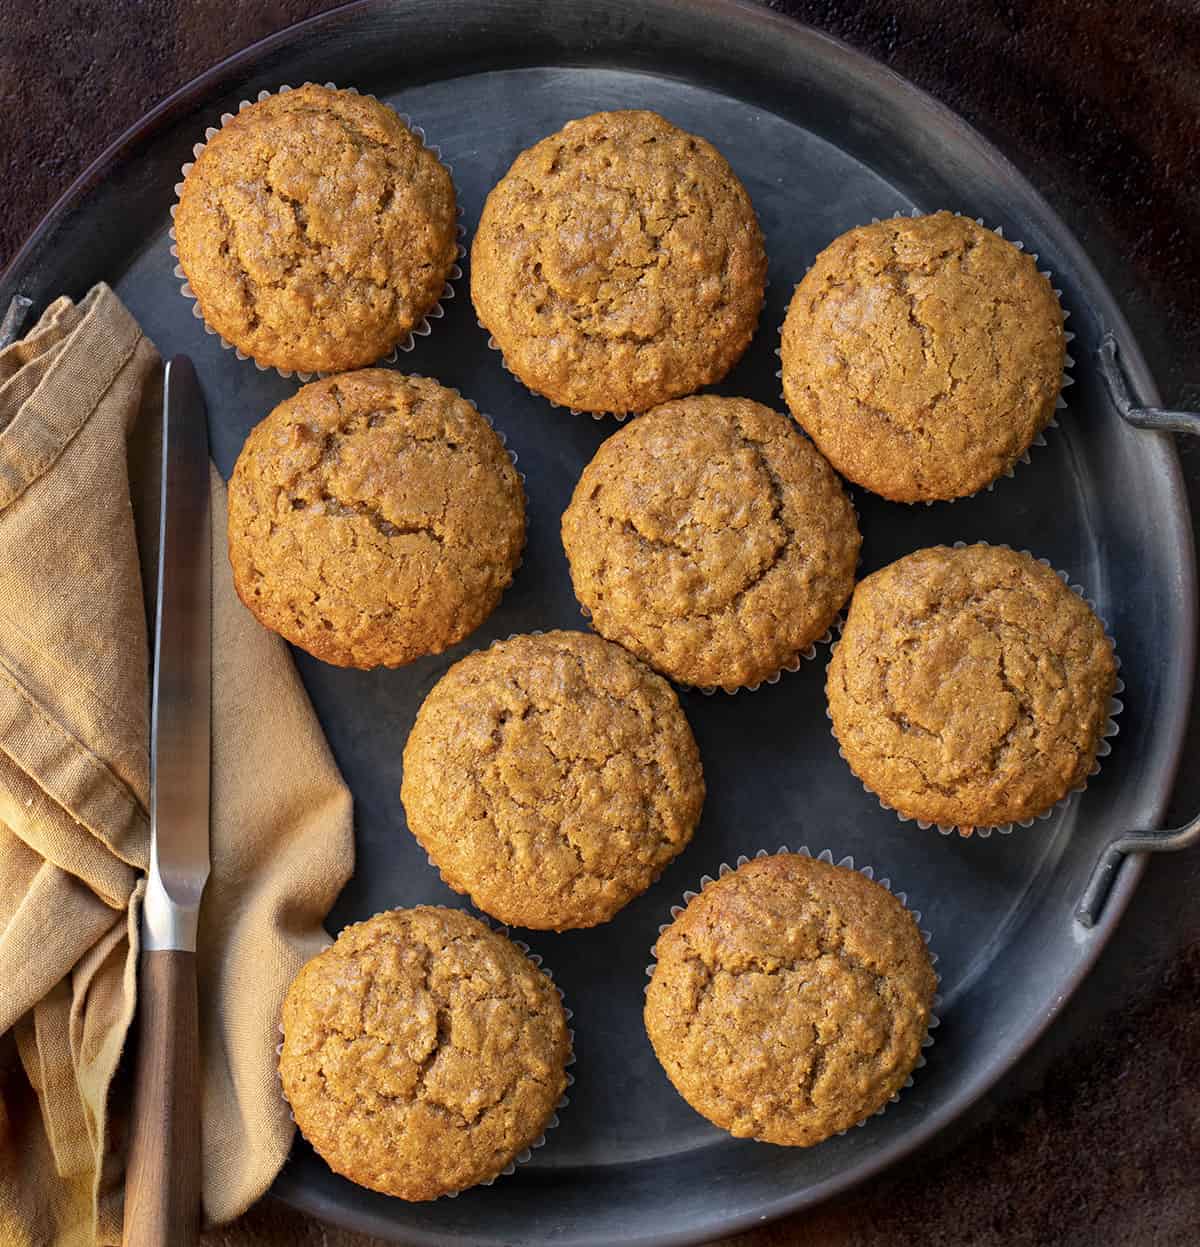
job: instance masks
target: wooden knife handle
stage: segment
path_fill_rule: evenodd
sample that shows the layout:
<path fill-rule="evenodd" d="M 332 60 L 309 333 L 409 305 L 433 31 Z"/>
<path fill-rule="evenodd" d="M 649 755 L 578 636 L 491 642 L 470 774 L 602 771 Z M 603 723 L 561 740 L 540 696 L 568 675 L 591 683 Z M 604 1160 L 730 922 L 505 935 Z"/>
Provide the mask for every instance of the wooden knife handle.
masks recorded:
<path fill-rule="evenodd" d="M 200 1218 L 200 1081 L 196 970 L 195 954 L 189 951 L 157 950 L 142 953 L 140 965 L 139 1018 L 130 1149 L 126 1179 L 123 1242 L 126 1247 L 188 1247 L 198 1241 Z"/>

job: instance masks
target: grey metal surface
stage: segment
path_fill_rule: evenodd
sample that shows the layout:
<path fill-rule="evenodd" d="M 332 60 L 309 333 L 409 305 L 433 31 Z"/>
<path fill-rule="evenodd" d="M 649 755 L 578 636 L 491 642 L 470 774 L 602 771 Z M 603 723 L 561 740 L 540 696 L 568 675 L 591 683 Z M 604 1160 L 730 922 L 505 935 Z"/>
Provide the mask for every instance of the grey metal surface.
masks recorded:
<path fill-rule="evenodd" d="M 413 1243 L 691 1243 L 797 1208 L 864 1178 L 933 1134 L 987 1089 L 1047 1025 L 1107 940 L 1141 870 L 1141 857 L 1124 862 L 1100 922 L 1086 930 L 1073 915 L 1100 850 L 1127 828 L 1157 826 L 1179 756 L 1195 647 L 1194 563 L 1177 463 L 1168 438 L 1128 427 L 1116 410 L 1091 361 L 1106 331 L 1115 333 L 1139 405 L 1157 403 L 1135 343 L 1095 270 L 1045 203 L 977 133 L 887 71 L 821 36 L 743 5 L 605 1 L 586 6 L 491 1 L 366 5 L 310 23 L 213 72 L 166 104 L 148 132 L 93 176 L 0 285 L 0 307 L 18 286 L 38 301 L 107 275 L 163 350 L 186 349 L 196 358 L 208 397 L 214 456 L 227 473 L 248 429 L 295 386 L 238 361 L 203 334 L 172 278 L 165 232 L 173 182 L 205 126 L 259 89 L 312 77 L 372 90 L 420 121 L 454 167 L 470 233 L 486 194 L 519 149 L 577 115 L 605 107 L 650 106 L 716 142 L 748 186 L 766 231 L 772 282 L 759 336 L 722 389 L 780 405 L 773 350 L 790 290 L 816 252 L 841 230 L 894 210 L 956 208 L 984 218 L 1039 253 L 1063 290 L 1079 362 L 1061 427 L 1013 479 L 960 504 L 906 509 L 857 492 L 865 538 L 864 573 L 926 543 L 981 539 L 1034 549 L 1089 590 L 1117 641 L 1127 686 L 1120 734 L 1100 776 L 1060 816 L 1008 837 L 963 841 L 901 825 L 865 794 L 837 757 L 822 708 L 824 655 L 754 695 L 682 698 L 702 749 L 711 797 L 694 843 L 651 891 L 599 931 L 529 935 L 576 1008 L 578 1081 L 550 1143 L 512 1177 L 454 1200 L 413 1207 L 351 1187 L 299 1143 L 275 1190 L 317 1214 Z M 881 1119 L 812 1150 L 795 1151 L 730 1140 L 687 1109 L 657 1068 L 640 1023 L 646 953 L 673 900 L 726 859 L 784 842 L 849 853 L 892 878 L 923 911 L 941 958 L 944 1026 L 916 1083 Z M 496 418 L 528 473 L 531 539 L 523 568 L 491 621 L 455 651 L 394 672 L 340 672 L 300 656 L 298 665 L 356 799 L 359 864 L 330 925 L 422 899 L 455 904 L 407 833 L 398 799 L 401 748 L 421 699 L 454 659 L 493 638 L 538 627 L 581 626 L 558 537 L 558 520 L 579 471 L 613 426 L 553 411 L 504 374 L 472 317 L 463 282 L 445 317 L 400 365 L 457 386 Z"/>
<path fill-rule="evenodd" d="M 211 563 L 210 476 L 206 410 L 190 358 L 179 354 L 166 365 L 163 392 L 162 472 L 151 730 L 151 856 L 142 916 L 143 948 L 147 951 L 172 950 L 195 951 L 199 906 L 210 868 L 209 822 L 211 687 Z"/>

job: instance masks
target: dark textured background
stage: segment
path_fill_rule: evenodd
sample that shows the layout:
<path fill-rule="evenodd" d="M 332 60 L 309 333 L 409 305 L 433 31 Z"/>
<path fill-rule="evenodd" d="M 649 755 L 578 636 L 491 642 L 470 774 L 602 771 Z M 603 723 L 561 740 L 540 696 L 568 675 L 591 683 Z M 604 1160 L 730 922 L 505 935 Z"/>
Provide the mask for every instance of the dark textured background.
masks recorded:
<path fill-rule="evenodd" d="M 829 1247 L 905 1247 L 910 1244 L 1200 1245 L 1200 849 L 1189 856 L 1154 861 L 1114 941 L 1053 1030 L 985 1101 L 916 1157 L 833 1204 L 736 1240 L 740 1247 L 806 1242 Z M 1167 404 L 1200 408 L 1200 0 L 889 0 L 777 0 L 773 5 L 877 57 L 957 109 L 1014 160 L 1062 214 L 1101 269 L 1133 325 Z M 74 176 L 120 132 L 169 92 L 217 60 L 268 33 L 333 5 L 319 0 L 205 0 L 82 0 L 55 4 L 0 0 L 0 268 Z M 206 1247 L 364 1247 L 372 1241 L 334 1231 L 267 1203 L 206 1240 Z M 1178 822 L 1200 809 L 1200 708 L 1196 709 L 1171 816 Z M 1200 446 L 1180 446 L 1194 515 L 1200 516 Z"/>

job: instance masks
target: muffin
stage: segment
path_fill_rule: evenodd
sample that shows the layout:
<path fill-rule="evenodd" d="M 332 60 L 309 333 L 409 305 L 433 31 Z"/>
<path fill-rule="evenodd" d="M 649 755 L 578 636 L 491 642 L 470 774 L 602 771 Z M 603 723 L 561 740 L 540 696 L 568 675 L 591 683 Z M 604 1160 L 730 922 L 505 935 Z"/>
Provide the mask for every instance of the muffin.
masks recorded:
<path fill-rule="evenodd" d="M 562 534 L 576 596 L 590 614 L 594 629 L 681 684 L 734 690 L 773 677 L 828 630 L 851 591 L 861 541 L 853 508 L 833 471 L 787 417 L 746 399 L 701 396 L 665 403 L 608 438 L 584 471 L 562 520 Z"/>
<path fill-rule="evenodd" d="M 212 135 L 185 177 L 174 221 L 179 261 L 205 320 L 221 337 L 264 366 L 304 372 L 329 372 L 370 365 L 405 340 L 439 301 L 458 254 L 455 191 L 448 171 L 391 109 L 368 96 L 309 84 L 264 99 L 242 110 Z"/>
<path fill-rule="evenodd" d="M 1027 554 L 983 544 L 918 550 L 864 579 L 854 593 L 845 628 L 828 667 L 827 692 L 834 733 L 852 770 L 869 789 L 902 815 L 964 831 L 1028 820 L 1047 810 L 1085 780 L 1095 761 L 1116 683 L 1116 663 L 1111 643 L 1094 611 L 1051 570 Z"/>
<path fill-rule="evenodd" d="M 917 1063 L 929 1025 L 936 984 L 930 956 L 912 915 L 889 891 L 853 870 L 787 852 L 752 860 L 707 886 L 665 927 L 655 947 L 656 964 L 646 993 L 644 1019 L 654 1051 L 675 1088 L 695 1110 L 733 1135 L 786 1146 L 810 1146 L 859 1123 L 882 1108 L 902 1088 Z"/>
<path fill-rule="evenodd" d="M 617 646 L 589 634 L 557 631 L 511 638 L 455 663 L 424 700 L 404 751 L 402 798 L 409 826 L 449 886 L 470 896 L 477 906 L 509 925 L 555 930 L 592 926 L 605 921 L 649 886 L 689 841 L 700 815 L 705 790 L 698 749 L 671 686 Z"/>
<path fill-rule="evenodd" d="M 430 379 L 373 368 L 310 383 L 274 409 L 248 436 L 229 483 L 229 552 L 237 594 L 262 624 L 324 661 L 344 667 L 394 667 L 443 650 L 467 636 L 492 612 L 518 564 L 526 530 L 521 480 L 497 435 L 470 402 Z"/>
<path fill-rule="evenodd" d="M 429 906 L 387 912 L 346 928 L 331 947 L 306 963 L 290 986 L 283 1007 L 283 1042 L 278 1066 L 283 1090 L 301 1133 L 334 1171 L 364 1187 L 410 1201 L 424 1201 L 492 1180 L 544 1134 L 566 1087 L 570 1037 L 559 993 L 550 980 L 510 941 L 464 912 Z"/>
<path fill-rule="evenodd" d="M 719 152 L 709 142 L 680 130 L 652 111 L 615 111 L 578 119 L 519 155 L 486 201 L 471 252 L 471 293 L 478 318 L 503 353 L 505 364 L 527 387 L 554 402 L 592 413 L 637 413 L 721 379 L 740 358 L 755 331 L 764 296 L 766 260 L 762 236 L 749 196 Z"/>
<path fill-rule="evenodd" d="M 782 331 L 781 359 L 784 394 L 792 413 L 841 475 L 886 498 L 907 503 L 957 498 L 974 493 L 1011 470 L 1052 417 L 1062 384 L 1065 355 L 1064 315 L 1048 279 L 1039 272 L 1033 258 L 972 220 L 942 211 L 931 216 L 893 219 L 848 231 L 822 251 L 794 293 Z"/>

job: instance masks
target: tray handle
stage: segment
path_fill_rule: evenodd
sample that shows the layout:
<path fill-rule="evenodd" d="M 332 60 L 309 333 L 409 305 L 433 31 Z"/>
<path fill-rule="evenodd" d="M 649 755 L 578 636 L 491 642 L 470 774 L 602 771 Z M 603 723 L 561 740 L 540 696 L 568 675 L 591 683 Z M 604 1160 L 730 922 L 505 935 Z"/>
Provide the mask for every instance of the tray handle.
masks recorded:
<path fill-rule="evenodd" d="M 18 335 L 32 305 L 32 300 L 19 294 L 13 297 L 0 322 L 0 350 L 4 349 L 17 339 Z"/>
<path fill-rule="evenodd" d="M 1086 928 L 1094 926 L 1102 911 L 1120 866 L 1127 854 L 1139 852 L 1170 852 L 1182 850 L 1200 843 L 1200 814 L 1179 828 L 1168 830 L 1127 832 L 1113 840 L 1104 850 L 1094 868 L 1075 912 L 1076 919 Z"/>
<path fill-rule="evenodd" d="M 1098 367 L 1111 401 L 1122 418 L 1129 424 L 1138 428 L 1200 436 L 1200 412 L 1166 410 L 1161 408 L 1136 406 L 1133 402 L 1124 372 L 1118 361 L 1116 337 L 1110 331 L 1104 335 L 1097 351 Z"/>
<path fill-rule="evenodd" d="M 1139 852 L 1167 852 L 1178 851 L 1200 843 L 1200 814 L 1179 828 L 1167 830 L 1127 832 L 1110 842 L 1095 865 L 1075 913 L 1076 920 L 1089 929 L 1098 921 L 1120 866 L 1127 854 Z M 1132 400 L 1128 383 L 1117 357 L 1117 343 L 1111 331 L 1103 337 L 1097 352 L 1099 370 L 1111 401 L 1122 418 L 1133 427 L 1158 431 L 1200 435 L 1200 413 L 1136 406 Z"/>

